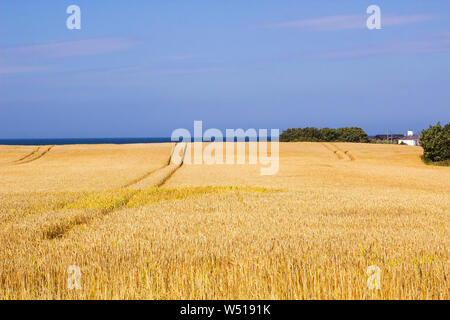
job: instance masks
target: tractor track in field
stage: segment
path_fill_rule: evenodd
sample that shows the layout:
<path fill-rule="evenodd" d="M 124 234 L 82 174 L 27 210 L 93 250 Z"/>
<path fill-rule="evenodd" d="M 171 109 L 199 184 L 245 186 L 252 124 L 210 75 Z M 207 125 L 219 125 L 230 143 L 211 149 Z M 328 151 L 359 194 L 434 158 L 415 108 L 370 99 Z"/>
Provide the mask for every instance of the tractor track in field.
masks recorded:
<path fill-rule="evenodd" d="M 165 165 L 161 167 L 150 171 L 145 174 L 142 176 L 122 186 L 122 188 L 128 188 L 142 181 L 150 176 L 155 173 L 167 167 L 167 165 Z"/>
<path fill-rule="evenodd" d="M 344 156 L 343 156 L 341 151 L 339 150 L 335 150 L 331 147 L 329 146 L 325 143 L 321 143 L 321 145 L 325 147 L 328 150 L 334 154 L 338 160 L 343 160 L 344 158 Z"/>
<path fill-rule="evenodd" d="M 14 160 L 10 162 L 5 163 L 1 163 L 0 166 L 7 166 L 12 165 L 19 164 L 23 161 L 29 158 L 35 154 L 39 151 L 41 147 L 40 146 L 36 148 L 31 152 L 29 153 L 24 156 L 23 155 L 20 159 Z"/>
<path fill-rule="evenodd" d="M 337 146 L 336 144 L 332 143 L 321 143 L 321 145 L 331 152 L 340 160 L 348 160 L 353 161 L 357 159 L 347 150 L 344 150 Z"/>
<path fill-rule="evenodd" d="M 167 163 L 159 168 L 152 170 L 148 172 L 142 176 L 122 186 L 122 188 L 127 188 L 139 183 L 140 182 L 156 174 L 161 172 L 163 170 L 170 167 L 172 164 L 172 160 L 174 152 L 176 148 L 176 144 L 172 149 L 169 157 Z M 174 173 L 177 169 L 183 165 L 185 153 L 186 153 L 186 148 L 185 146 L 181 163 L 177 168 L 174 164 L 174 170 L 169 172 L 167 175 L 162 178 L 163 179 L 154 185 L 157 187 L 159 187 L 163 185 Z"/>
<path fill-rule="evenodd" d="M 186 156 L 187 144 L 186 144 L 183 149 L 183 154 L 181 160 L 182 161 L 178 164 L 174 164 L 176 165 L 176 168 L 168 173 L 168 175 L 161 180 L 156 186 L 159 187 L 163 186 L 173 175 L 177 170 L 183 166 L 185 157 Z M 171 154 L 171 157 L 168 163 L 168 166 L 170 166 L 172 161 L 173 154 L 175 150 L 175 147 L 174 147 Z"/>
<path fill-rule="evenodd" d="M 344 153 L 344 154 L 348 159 L 352 161 L 357 159 L 350 153 L 351 152 L 347 150 L 343 150 L 333 143 L 329 143 L 339 151 L 343 153 Z"/>
<path fill-rule="evenodd" d="M 19 160 L 14 163 L 15 165 L 19 165 L 29 163 L 37 160 L 41 158 L 49 152 L 50 152 L 51 149 L 55 147 L 55 145 L 49 147 L 35 157 L 30 157 L 34 154 L 36 153 L 41 149 L 39 148 L 37 149 L 26 157 L 25 157 L 21 160 Z"/>
<path fill-rule="evenodd" d="M 349 152 L 351 151 L 344 151 L 344 153 L 351 159 L 349 160 L 353 161 L 357 159 Z"/>
<path fill-rule="evenodd" d="M 13 163 L 16 163 L 24 160 L 30 157 L 39 151 L 40 147 L 41 146 L 39 146 L 30 153 L 29 153 L 23 157 L 17 160 L 13 161 Z"/>
<path fill-rule="evenodd" d="M 54 224 L 42 230 L 43 238 L 45 240 L 53 240 L 61 238 L 76 226 L 88 224 L 96 219 L 100 219 L 117 210 L 124 208 L 136 194 L 140 193 L 140 189 L 134 189 L 117 207 L 101 209 L 96 214 L 84 216 L 82 215 L 73 217 L 69 220 L 64 220 L 55 226 Z M 174 163 L 173 160 L 174 151 L 176 148 L 176 144 L 172 149 L 170 157 L 166 165 L 158 169 L 151 171 L 139 178 L 128 183 L 120 189 L 127 188 L 153 176 L 156 179 L 152 186 L 158 188 L 164 185 L 172 176 L 184 163 L 184 158 L 186 154 L 187 145 L 184 146 L 182 159 L 180 163 Z"/>

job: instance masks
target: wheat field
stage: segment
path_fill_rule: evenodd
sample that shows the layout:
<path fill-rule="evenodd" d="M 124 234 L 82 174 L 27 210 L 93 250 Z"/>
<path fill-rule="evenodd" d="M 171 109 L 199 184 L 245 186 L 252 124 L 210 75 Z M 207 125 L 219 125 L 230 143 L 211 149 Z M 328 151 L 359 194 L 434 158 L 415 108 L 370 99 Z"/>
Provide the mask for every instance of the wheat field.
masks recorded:
<path fill-rule="evenodd" d="M 184 164 L 180 166 L 169 161 L 174 144 L 44 146 L 0 146 L 0 299 L 450 299 L 450 168 L 424 165 L 420 158 L 422 148 L 396 145 L 337 143 L 280 143 L 279 172 L 272 176 L 260 176 L 260 165 L 206 165 Z M 80 268 L 80 287 L 70 290 L 68 267 L 74 265 Z M 369 266 L 379 267 L 379 287 L 369 288 Z"/>

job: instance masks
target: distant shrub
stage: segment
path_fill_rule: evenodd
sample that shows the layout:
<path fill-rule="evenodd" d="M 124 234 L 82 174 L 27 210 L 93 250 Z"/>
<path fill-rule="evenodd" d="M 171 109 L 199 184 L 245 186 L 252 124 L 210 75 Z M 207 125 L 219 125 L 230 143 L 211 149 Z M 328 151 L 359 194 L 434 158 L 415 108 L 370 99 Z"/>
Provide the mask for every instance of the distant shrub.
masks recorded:
<path fill-rule="evenodd" d="M 308 127 L 304 128 L 291 128 L 283 131 L 280 137 L 280 142 L 294 142 L 292 141 L 301 142 L 359 142 L 366 143 L 370 142 L 369 136 L 360 128 L 356 127 L 347 127 L 335 129 L 328 128 L 324 128 L 320 129 L 313 127 Z"/>
<path fill-rule="evenodd" d="M 422 136 L 420 140 L 420 143 L 424 150 L 424 154 L 423 157 L 425 161 L 430 161 L 437 162 L 446 161 L 450 159 L 450 123 L 442 127 L 440 123 L 435 124 L 437 125 L 431 126 L 427 130 L 422 130 Z"/>

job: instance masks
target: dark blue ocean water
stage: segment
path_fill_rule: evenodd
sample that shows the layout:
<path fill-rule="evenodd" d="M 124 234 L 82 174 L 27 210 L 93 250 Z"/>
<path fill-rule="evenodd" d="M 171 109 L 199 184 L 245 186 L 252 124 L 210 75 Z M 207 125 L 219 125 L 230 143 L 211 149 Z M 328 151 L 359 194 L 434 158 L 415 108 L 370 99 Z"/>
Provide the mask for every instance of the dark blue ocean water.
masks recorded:
<path fill-rule="evenodd" d="M 163 143 L 172 142 L 170 137 L 155 137 L 151 138 L 64 138 L 42 139 L 0 139 L 0 145 L 60 145 L 83 144 L 124 144 L 147 143 Z M 266 137 L 267 141 L 271 141 L 271 137 Z M 247 136 L 244 141 L 249 141 Z M 192 137 L 190 141 L 195 141 Z M 237 137 L 233 140 L 237 141 Z"/>
<path fill-rule="evenodd" d="M 60 145 L 83 144 L 122 144 L 145 143 L 158 143 L 171 142 L 171 138 L 64 138 L 60 139 L 0 139 L 0 145 Z"/>

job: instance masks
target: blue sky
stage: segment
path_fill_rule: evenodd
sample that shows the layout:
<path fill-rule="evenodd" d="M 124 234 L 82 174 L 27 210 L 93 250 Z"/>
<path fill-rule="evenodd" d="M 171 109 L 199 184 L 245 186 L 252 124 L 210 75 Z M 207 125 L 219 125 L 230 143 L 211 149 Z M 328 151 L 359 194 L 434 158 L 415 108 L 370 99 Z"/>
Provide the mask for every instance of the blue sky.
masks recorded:
<path fill-rule="evenodd" d="M 127 137 L 170 136 L 172 130 L 182 127 L 192 130 L 193 120 L 203 120 L 205 128 L 281 128 L 310 126 L 325 127 L 360 126 L 370 134 L 390 132 L 404 133 L 408 129 L 418 130 L 438 121 L 445 123 L 450 120 L 450 2 L 419 0 L 398 1 L 328 0 L 314 1 L 220 0 L 215 1 L 73 0 L 49 0 L 31 1 L 1 0 L 0 5 L 0 138 Z M 382 30 L 369 30 L 365 27 L 367 7 L 372 4 L 380 5 L 382 17 Z M 66 8 L 73 3 L 81 7 L 82 30 L 66 29 Z"/>

